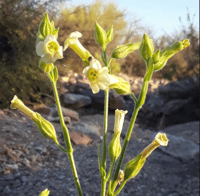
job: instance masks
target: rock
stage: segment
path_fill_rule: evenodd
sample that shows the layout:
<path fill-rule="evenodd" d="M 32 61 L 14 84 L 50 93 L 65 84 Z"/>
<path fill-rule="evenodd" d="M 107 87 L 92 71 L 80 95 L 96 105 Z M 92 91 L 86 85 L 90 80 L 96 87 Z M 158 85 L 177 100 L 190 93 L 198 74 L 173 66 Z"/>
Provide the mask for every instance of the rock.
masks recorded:
<path fill-rule="evenodd" d="M 72 142 L 77 145 L 88 145 L 92 143 L 93 142 L 91 138 L 90 138 L 84 134 L 80 134 L 74 131 L 73 131 L 71 132 L 70 133 L 70 137 Z"/>
<path fill-rule="evenodd" d="M 121 96 L 116 93 L 112 90 L 110 94 L 109 92 L 109 108 L 114 110 L 117 109 L 126 110 L 126 103 L 124 99 L 123 100 L 123 96 Z"/>
<path fill-rule="evenodd" d="M 91 107 L 93 107 L 99 110 L 104 110 L 104 91 L 102 90 L 98 91 L 100 92 L 96 94 L 93 94 L 91 89 L 85 89 L 80 92 L 80 93 L 84 95 L 90 96 L 92 103 Z M 126 103 L 122 96 L 117 94 L 114 90 L 111 89 L 109 92 L 109 109 L 115 110 L 116 109 L 124 109 L 124 111 L 127 107 L 126 108 Z"/>
<path fill-rule="evenodd" d="M 60 123 L 60 118 L 58 117 L 47 116 L 49 117 L 47 119 L 52 122 L 59 123 Z M 64 122 L 67 124 L 71 124 L 71 120 L 70 117 L 66 116 L 64 117 L 62 118 L 64 118 Z"/>
<path fill-rule="evenodd" d="M 77 108 L 75 109 L 80 108 L 91 104 L 91 98 L 89 96 L 78 94 L 68 93 L 64 93 L 66 94 L 62 94 L 60 98 L 62 105 L 66 106 L 64 107 Z"/>
<path fill-rule="evenodd" d="M 186 139 L 191 140 L 191 141 L 197 143 L 195 144 L 199 144 L 200 143 L 199 138 L 199 132 L 200 122 L 198 121 L 193 121 L 195 122 L 190 122 L 182 124 L 171 126 L 166 128 L 162 130 L 165 133 L 167 133 L 177 136 L 177 137 L 180 136 Z"/>
<path fill-rule="evenodd" d="M 185 162 L 188 162 L 194 159 L 199 153 L 199 145 L 198 145 L 191 141 L 180 136 L 179 137 L 171 134 L 167 133 L 167 137 L 169 140 L 168 146 L 165 147 L 161 146 L 160 145 L 159 149 L 173 157 Z M 154 136 L 158 133 L 153 133 L 151 137 L 152 139 L 152 140 L 156 137 Z"/>
<path fill-rule="evenodd" d="M 16 164 L 8 164 L 7 163 L 6 168 L 9 168 L 13 170 L 18 170 L 18 165 Z"/>
<path fill-rule="evenodd" d="M 100 126 L 96 124 L 91 122 L 92 121 L 86 122 L 88 121 L 81 121 L 81 120 L 77 123 L 72 123 L 71 128 L 73 130 L 81 134 L 85 134 L 91 138 L 93 140 L 99 141 L 100 138 L 101 126 Z"/>
<path fill-rule="evenodd" d="M 43 104 L 33 104 L 33 109 L 36 113 L 37 112 L 41 114 L 45 114 L 48 115 L 50 112 L 50 108 Z"/>
<path fill-rule="evenodd" d="M 172 126 L 170 125 L 181 124 L 187 122 L 195 121 L 200 119 L 199 108 L 199 93 L 198 82 L 196 78 L 189 78 L 182 80 L 169 83 L 167 85 L 159 87 L 155 92 L 147 95 L 146 101 L 140 111 L 138 116 L 140 123 L 147 125 L 145 126 L 161 127 Z"/>
<path fill-rule="evenodd" d="M 62 109 L 61 107 L 63 115 L 64 117 L 68 117 L 73 121 L 79 121 L 79 116 L 78 112 L 74 111 L 74 110 L 62 107 Z M 57 105 L 53 105 L 51 108 L 51 113 L 49 114 L 53 117 L 59 117 L 58 112 L 56 106 Z"/>

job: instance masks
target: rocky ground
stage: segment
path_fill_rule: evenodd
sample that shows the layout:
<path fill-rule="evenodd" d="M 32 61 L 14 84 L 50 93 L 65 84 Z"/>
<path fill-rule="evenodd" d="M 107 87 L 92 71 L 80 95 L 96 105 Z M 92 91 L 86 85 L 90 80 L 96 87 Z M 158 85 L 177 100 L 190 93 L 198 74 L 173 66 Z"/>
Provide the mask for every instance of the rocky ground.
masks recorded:
<path fill-rule="evenodd" d="M 43 137 L 38 130 L 32 121 L 18 111 L 3 110 L 0 114 L 0 196 L 30 196 L 37 195 L 46 188 L 51 190 L 50 196 L 56 196 L 65 195 L 73 196 L 77 195 L 69 163 L 67 156 L 54 145 L 53 142 Z M 189 147 L 193 145 L 192 150 L 196 152 L 186 152 L 178 157 L 169 151 L 164 152 L 160 149 L 155 150 L 145 163 L 144 167 L 137 177 L 128 182 L 120 195 L 149 196 L 199 196 L 199 161 L 198 152 L 194 150 L 199 145 L 198 132 L 199 122 L 191 122 L 174 128 L 177 132 L 178 136 L 186 140 L 178 145 L 181 151 L 187 151 L 184 147 L 184 143 L 190 142 Z M 100 196 L 100 180 L 97 159 L 97 143 L 102 141 L 100 136 L 98 141 L 94 136 L 93 142 L 86 146 L 82 145 L 73 145 L 74 149 L 74 155 L 83 192 L 85 196 Z M 147 145 L 152 141 L 152 135 L 157 130 L 142 129 L 136 124 L 125 157 L 124 163 L 133 158 Z M 101 126 L 102 115 L 87 116 L 80 117 L 80 122 L 82 118 L 85 123 L 90 120 Z M 111 138 L 114 115 L 109 115 L 110 122 L 108 130 L 108 138 Z M 59 141 L 63 141 L 63 137 L 58 123 L 53 123 L 57 131 Z M 163 130 L 172 135 L 173 127 Z M 125 126 L 127 126 L 128 120 L 125 120 Z M 70 133 L 72 130 L 69 124 Z M 170 139 L 172 143 L 174 139 Z"/>
<path fill-rule="evenodd" d="M 197 97 L 195 93 L 187 93 L 197 88 L 192 79 L 189 84 L 190 90 L 186 89 L 188 82 L 169 85 L 167 81 L 150 80 L 150 93 L 147 98 L 147 103 L 142 109 L 132 134 L 130 142 L 127 149 L 122 168 L 126 162 L 132 159 L 146 147 L 151 142 L 158 131 L 162 131 L 166 133 L 170 141 L 168 147 L 156 149 L 147 160 L 143 168 L 136 178 L 129 181 L 123 190 L 119 195 L 124 196 L 199 196 L 199 120 L 198 106 L 196 101 Z M 77 194 L 68 158 L 52 141 L 43 137 L 31 119 L 28 118 L 19 111 L 15 111 L 8 109 L 0 110 L 0 196 L 36 196 L 46 188 L 50 189 L 50 196 L 76 196 Z M 74 156 L 84 196 L 100 196 L 100 178 L 98 169 L 97 154 L 97 144 L 102 144 L 103 122 L 103 93 L 101 92 L 95 96 L 91 94 L 88 83 L 84 80 L 83 76 L 72 76 L 63 78 L 64 91 L 61 97 L 63 108 L 64 118 L 69 130 L 74 150 Z M 109 103 L 110 105 L 108 131 L 108 144 L 112 137 L 114 122 L 114 109 L 120 107 L 129 111 L 126 118 L 121 136 L 121 142 L 123 143 L 133 107 L 133 101 L 124 96 L 118 96 L 111 91 Z M 53 123 L 60 143 L 64 146 L 64 141 L 55 106 L 49 107 L 42 105 L 33 105 L 29 104 L 30 107 L 41 114 Z M 134 80 L 128 79 L 131 84 L 133 91 L 137 94 L 137 89 L 141 87 L 142 80 L 138 78 Z M 191 109 L 188 117 L 184 112 L 190 111 L 182 110 L 186 107 Z M 171 125 L 166 127 L 166 122 Z M 161 90 L 156 91 L 159 86 Z M 109 167 L 109 156 L 107 164 Z M 174 119 L 173 124 L 169 123 Z"/>

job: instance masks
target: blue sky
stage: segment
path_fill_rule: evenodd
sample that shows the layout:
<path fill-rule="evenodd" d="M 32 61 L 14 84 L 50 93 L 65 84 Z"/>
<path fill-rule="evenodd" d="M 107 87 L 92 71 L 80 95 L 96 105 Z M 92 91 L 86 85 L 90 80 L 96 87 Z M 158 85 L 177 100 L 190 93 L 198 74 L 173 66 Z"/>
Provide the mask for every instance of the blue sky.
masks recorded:
<path fill-rule="evenodd" d="M 115 2 L 120 10 L 126 10 L 130 15 L 134 15 L 138 17 L 136 18 L 141 18 L 142 24 L 145 26 L 152 27 L 154 34 L 155 38 L 165 33 L 169 34 L 175 30 L 176 28 L 176 30 L 180 29 L 180 25 L 179 18 L 180 16 L 183 24 L 186 24 L 187 19 L 186 21 L 187 7 L 188 7 L 191 17 L 195 14 L 195 18 L 194 23 L 197 27 L 199 30 L 199 1 L 197 0 L 164 0 L 166 1 L 160 0 L 114 0 L 111 2 Z M 95 1 L 91 0 L 71 0 L 72 4 L 77 5 L 87 5 Z"/>

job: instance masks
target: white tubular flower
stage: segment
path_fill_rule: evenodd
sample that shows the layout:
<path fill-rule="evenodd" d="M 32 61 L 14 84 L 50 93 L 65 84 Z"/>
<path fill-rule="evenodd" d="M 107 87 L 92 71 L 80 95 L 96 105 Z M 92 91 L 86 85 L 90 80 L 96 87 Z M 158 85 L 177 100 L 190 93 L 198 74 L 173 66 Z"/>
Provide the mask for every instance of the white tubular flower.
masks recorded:
<path fill-rule="evenodd" d="M 34 120 L 38 120 L 36 113 L 34 112 L 24 105 L 24 103 L 15 95 L 11 102 L 11 106 L 10 104 L 11 109 L 16 109 L 16 108 L 18 109 L 28 116 Z"/>
<path fill-rule="evenodd" d="M 64 44 L 64 51 L 69 47 L 75 51 L 80 57 L 82 60 L 87 61 L 89 60 L 87 59 L 91 56 L 90 54 L 82 45 L 79 41 L 78 38 L 82 37 L 82 34 L 80 32 L 76 31 L 69 34 L 69 35 L 65 41 Z"/>
<path fill-rule="evenodd" d="M 141 153 L 143 158 L 147 158 L 155 149 L 161 145 L 162 146 L 166 146 L 168 145 L 168 141 L 169 141 L 166 135 L 167 134 L 162 133 L 158 133 L 155 137 L 155 138 L 151 144 L 144 149 Z"/>
<path fill-rule="evenodd" d="M 98 60 L 94 59 L 92 59 L 90 63 L 90 66 L 86 67 L 83 71 L 83 72 L 89 80 L 92 91 L 94 94 L 99 92 L 100 88 L 102 90 L 108 89 L 106 88 L 110 87 L 108 86 L 117 82 L 119 82 L 119 80 L 112 76 L 107 72 L 109 72 L 108 67 L 103 67 L 102 69 L 100 62 Z"/>
<path fill-rule="evenodd" d="M 125 115 L 128 111 L 125 111 L 116 109 L 115 112 L 115 122 L 114 129 L 114 133 L 116 136 L 119 132 L 121 133 L 124 121 Z"/>
<path fill-rule="evenodd" d="M 44 41 L 40 41 L 37 45 L 36 47 L 36 51 L 37 55 L 42 57 L 41 60 L 46 63 L 48 64 L 53 63 L 58 59 L 62 59 L 63 57 L 63 47 L 59 45 L 59 44 L 56 39 L 55 35 L 48 35 L 45 39 Z"/>

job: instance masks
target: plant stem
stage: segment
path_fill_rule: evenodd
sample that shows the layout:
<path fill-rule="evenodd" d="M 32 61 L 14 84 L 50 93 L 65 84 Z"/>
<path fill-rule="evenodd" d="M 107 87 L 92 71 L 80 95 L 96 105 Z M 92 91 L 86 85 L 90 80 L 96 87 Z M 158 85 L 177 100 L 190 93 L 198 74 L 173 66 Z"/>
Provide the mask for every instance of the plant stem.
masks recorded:
<path fill-rule="evenodd" d="M 54 94 L 57 106 L 58 112 L 60 119 L 61 126 L 63 133 L 67 149 L 67 151 L 65 151 L 68 155 L 70 162 L 71 168 L 73 173 L 74 179 L 79 196 L 82 196 L 82 193 L 80 184 L 78 176 L 75 165 L 73 154 L 73 150 L 70 139 L 69 133 L 64 121 L 63 115 L 62 113 L 61 106 L 57 90 L 56 84 L 57 83 L 52 80 L 51 79 Z"/>
<path fill-rule="evenodd" d="M 135 121 L 139 110 L 144 103 L 146 96 L 148 88 L 148 81 L 144 80 L 142 88 L 138 101 L 136 103 L 132 116 L 129 126 L 126 136 L 123 146 L 120 156 L 115 173 L 113 180 L 112 186 L 112 190 L 113 192 L 116 186 L 116 181 L 119 171 L 121 167 L 122 162 L 127 146 L 130 139 L 130 138 Z"/>
<path fill-rule="evenodd" d="M 109 93 L 109 89 L 106 89 L 105 92 L 104 108 L 104 128 L 103 143 L 103 149 L 102 162 L 102 166 L 105 171 L 106 171 L 106 156 L 107 140 L 107 131 L 108 115 L 108 103 Z M 101 195 L 104 196 L 105 196 L 106 186 L 106 180 L 104 175 L 102 178 L 102 184 L 101 191 L 102 189 Z"/>
<path fill-rule="evenodd" d="M 120 193 L 126 183 L 126 181 L 123 181 L 119 188 L 118 189 L 114 194 L 114 196 L 115 196 Z"/>

